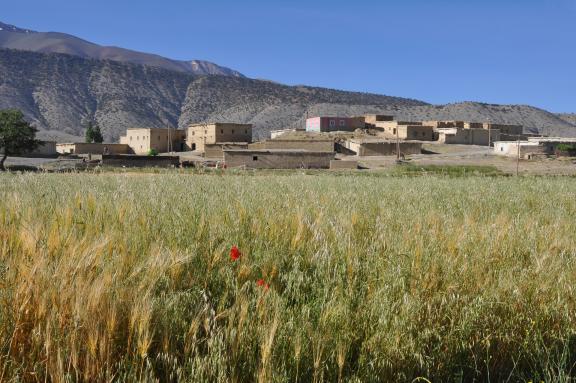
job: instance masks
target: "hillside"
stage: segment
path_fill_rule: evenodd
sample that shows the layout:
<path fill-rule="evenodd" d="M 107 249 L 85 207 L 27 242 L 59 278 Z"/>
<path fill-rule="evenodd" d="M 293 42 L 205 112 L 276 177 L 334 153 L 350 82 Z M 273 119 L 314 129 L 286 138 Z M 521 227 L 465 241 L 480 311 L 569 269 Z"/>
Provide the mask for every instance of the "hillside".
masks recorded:
<path fill-rule="evenodd" d="M 403 120 L 456 119 L 522 124 L 530 130 L 552 135 L 576 136 L 576 127 L 558 116 L 534 107 L 493 105 L 468 102 L 441 106 L 433 106 L 417 100 L 363 93 L 358 93 L 302 86 L 288 86 L 268 81 L 226 76 L 200 76 L 153 67 L 107 60 L 93 60 L 65 54 L 47 54 L 0 49 L 0 108 L 18 107 L 42 131 L 40 137 L 62 141 L 72 141 L 83 135 L 83 123 L 94 119 L 101 125 L 107 140 L 115 141 L 128 127 L 184 127 L 193 122 L 210 121 L 236 121 L 254 124 L 255 137 L 266 138 L 270 130 L 303 126 L 307 116 L 322 115 L 360 115 L 366 113 L 390 113 Z"/>
<path fill-rule="evenodd" d="M 68 140 L 73 136 L 82 136 L 84 122 L 95 119 L 102 127 L 107 140 L 115 140 L 129 127 L 140 126 L 155 127 L 178 126 L 183 127 L 192 122 L 231 119 L 242 122 L 254 122 L 257 134 L 264 135 L 268 130 L 291 124 L 302 116 L 303 111 L 317 104 L 325 103 L 377 105 L 381 107 L 426 105 L 419 101 L 385 96 L 308 87 L 292 87 L 265 81 L 223 76 L 199 76 L 153 67 L 103 60 L 92 60 L 64 54 L 46 54 L 0 49 L 0 108 L 16 107 L 22 110 L 42 132 L 42 136 L 60 140 L 63 132 Z"/>
<path fill-rule="evenodd" d="M 184 61 L 174 60 L 157 55 L 116 47 L 101 46 L 68 34 L 55 32 L 38 32 L 24 29 L 0 22 L 0 48 L 13 49 L 44 53 L 62 53 L 87 58 L 109 60 L 159 67 L 170 70 L 200 75 L 221 75 L 239 77 L 244 77 L 241 73 L 206 61 L 198 60 Z"/>
<path fill-rule="evenodd" d="M 558 114 L 558 117 L 576 126 L 576 114 L 570 114 L 564 113 L 566 114 Z"/>

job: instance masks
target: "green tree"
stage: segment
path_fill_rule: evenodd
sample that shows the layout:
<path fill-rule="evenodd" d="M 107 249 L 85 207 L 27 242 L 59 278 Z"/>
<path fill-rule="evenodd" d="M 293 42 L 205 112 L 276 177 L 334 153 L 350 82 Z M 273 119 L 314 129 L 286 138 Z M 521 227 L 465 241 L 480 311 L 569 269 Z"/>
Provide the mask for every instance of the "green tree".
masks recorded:
<path fill-rule="evenodd" d="M 86 143 L 90 143 L 94 142 L 94 131 L 92 122 L 88 122 L 87 127 L 85 133 L 85 141 Z"/>
<path fill-rule="evenodd" d="M 9 155 L 19 155 L 36 149 L 42 142 L 35 139 L 38 130 L 32 126 L 25 120 L 22 112 L 14 109 L 7 110 L 0 110 L 0 172 L 5 170 L 4 164 L 6 159 Z"/>
<path fill-rule="evenodd" d="M 98 143 L 102 143 L 104 139 L 103 138 L 103 134 L 102 136 L 101 130 L 98 124 L 95 124 L 95 125 L 93 129 L 93 142 Z"/>

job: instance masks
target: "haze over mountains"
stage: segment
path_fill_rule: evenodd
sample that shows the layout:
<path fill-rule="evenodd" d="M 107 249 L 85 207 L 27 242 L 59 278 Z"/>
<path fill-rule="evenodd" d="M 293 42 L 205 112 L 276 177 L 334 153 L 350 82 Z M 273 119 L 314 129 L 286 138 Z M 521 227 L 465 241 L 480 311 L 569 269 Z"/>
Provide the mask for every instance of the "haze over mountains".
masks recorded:
<path fill-rule="evenodd" d="M 102 127 L 107 140 L 116 140 L 128 127 L 184 127 L 193 122 L 212 121 L 234 121 L 254 124 L 256 138 L 267 137 L 269 130 L 303 126 L 306 116 L 325 114 L 332 115 L 358 115 L 366 113 L 390 113 L 403 120 L 456 119 L 522 124 L 531 131 L 554 135 L 576 135 L 576 122 L 534 107 L 491 105 L 471 102 L 441 106 L 433 106 L 421 101 L 397 97 L 302 86 L 287 86 L 272 82 L 246 78 L 236 71 L 201 61 L 183 62 L 120 48 L 102 47 L 66 34 L 35 32 L 0 23 L 0 108 L 19 107 L 40 130 L 42 138 L 72 141 L 83 135 L 84 125 L 89 120 L 97 121 Z"/>

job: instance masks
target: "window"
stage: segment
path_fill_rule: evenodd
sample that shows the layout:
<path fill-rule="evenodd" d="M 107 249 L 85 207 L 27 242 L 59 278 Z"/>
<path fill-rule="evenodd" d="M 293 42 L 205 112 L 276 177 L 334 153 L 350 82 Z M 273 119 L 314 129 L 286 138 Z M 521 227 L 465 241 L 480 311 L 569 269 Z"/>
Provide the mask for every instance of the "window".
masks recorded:
<path fill-rule="evenodd" d="M 334 120 L 330 120 L 330 124 L 329 122 L 330 127 L 335 127 L 336 125 L 336 121 Z"/>
<path fill-rule="evenodd" d="M 422 132 L 422 136 L 425 137 L 426 136 L 426 132 Z"/>
<path fill-rule="evenodd" d="M 137 140 L 139 140 L 139 136 L 137 136 Z"/>
<path fill-rule="evenodd" d="M 346 124 L 345 120 L 340 120 L 340 126 L 342 127 L 346 125 Z"/>
<path fill-rule="evenodd" d="M 235 133 L 233 129 L 231 132 L 233 135 Z"/>
<path fill-rule="evenodd" d="M 393 134 L 396 134 L 397 130 L 395 127 L 393 130 Z"/>
<path fill-rule="evenodd" d="M 246 134 L 248 134 L 248 130 L 246 128 L 245 133 Z"/>
<path fill-rule="evenodd" d="M 221 134 L 224 134 L 224 132 L 222 128 L 221 130 Z"/>
<path fill-rule="evenodd" d="M 196 135 L 195 134 L 195 131 L 192 131 L 192 136 Z"/>
<path fill-rule="evenodd" d="M 257 161 L 258 160 L 258 156 L 253 156 L 253 161 Z"/>
<path fill-rule="evenodd" d="M 130 141 L 132 141 L 133 137 L 131 135 L 130 137 Z"/>

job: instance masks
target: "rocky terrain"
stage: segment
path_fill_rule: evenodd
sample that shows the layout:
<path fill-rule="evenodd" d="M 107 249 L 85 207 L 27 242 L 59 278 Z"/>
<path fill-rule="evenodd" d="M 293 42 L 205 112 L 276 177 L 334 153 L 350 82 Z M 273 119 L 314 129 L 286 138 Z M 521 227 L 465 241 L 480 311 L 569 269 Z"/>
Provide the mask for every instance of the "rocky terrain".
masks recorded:
<path fill-rule="evenodd" d="M 576 114 L 558 114 L 559 117 L 564 120 L 576 126 Z"/>
<path fill-rule="evenodd" d="M 92 60 L 64 54 L 46 54 L 0 49 L 0 108 L 20 108 L 42 132 L 43 136 L 62 140 L 62 132 L 65 139 L 83 135 L 83 125 L 90 120 L 97 121 L 103 129 L 106 139 L 115 140 L 129 127 L 158 127 L 175 126 L 183 127 L 192 122 L 215 120 L 231 120 L 254 123 L 257 133 L 262 135 L 268 130 L 292 125 L 300 118 L 306 109 L 316 104 L 333 103 L 348 105 L 377 105 L 381 107 L 426 105 L 422 102 L 401 98 L 308 87 L 291 87 L 270 82 L 237 77 L 221 76 L 199 76 L 153 67 L 102 60 Z"/>
<path fill-rule="evenodd" d="M 63 53 L 86 58 L 112 60 L 158 67 L 170 70 L 200 75 L 221 75 L 239 77 L 244 77 L 240 72 L 220 66 L 210 62 L 198 60 L 184 61 L 170 59 L 157 55 L 139 52 L 127 49 L 116 47 L 101 46 L 68 34 L 56 32 L 36 32 L 0 22 L 0 48 L 13 49 L 45 53 Z"/>
<path fill-rule="evenodd" d="M 387 96 L 302 86 L 288 86 L 268 81 L 228 76 L 201 76 L 149 66 L 106 60 L 93 60 L 65 54 L 49 54 L 0 49 L 0 108 L 20 108 L 41 131 L 40 137 L 62 141 L 73 141 L 83 136 L 83 125 L 90 120 L 98 122 L 103 129 L 106 140 L 115 141 L 128 127 L 185 127 L 192 122 L 217 121 L 234 121 L 254 124 L 256 138 L 267 137 L 270 130 L 303 126 L 307 116 L 322 115 L 359 115 L 367 113 L 393 114 L 401 120 L 457 119 L 522 124 L 530 131 L 553 135 L 576 136 L 576 126 L 567 120 L 543 110 L 528 106 L 490 105 L 470 102 L 440 106 L 435 106 L 416 100 Z"/>

